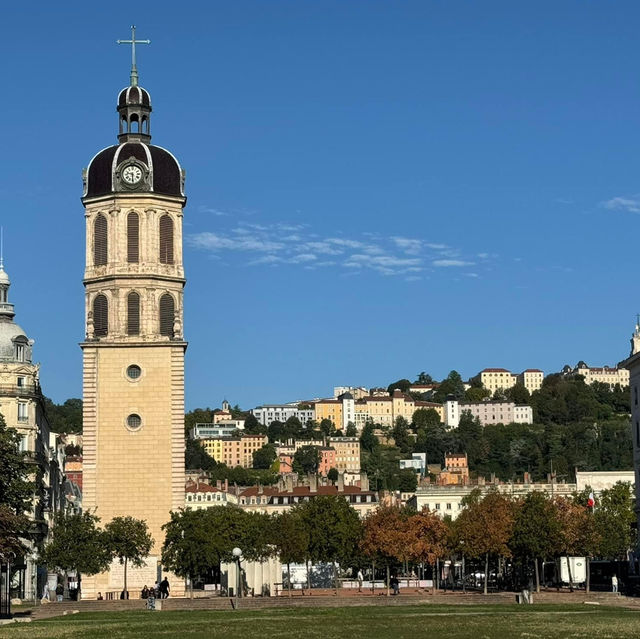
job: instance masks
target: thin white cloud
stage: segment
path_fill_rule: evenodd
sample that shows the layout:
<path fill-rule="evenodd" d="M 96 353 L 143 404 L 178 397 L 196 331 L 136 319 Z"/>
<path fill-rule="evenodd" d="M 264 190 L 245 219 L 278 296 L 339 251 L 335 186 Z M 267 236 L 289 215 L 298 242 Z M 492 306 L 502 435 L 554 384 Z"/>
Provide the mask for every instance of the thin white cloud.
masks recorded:
<path fill-rule="evenodd" d="M 452 259 L 439 259 L 432 262 L 433 266 L 438 267 L 458 267 L 471 266 L 475 263 L 468 261 Z"/>
<path fill-rule="evenodd" d="M 198 212 L 211 214 L 215 216 L 229 216 L 229 213 L 216 208 L 201 205 L 197 207 Z"/>
<path fill-rule="evenodd" d="M 460 250 L 443 243 L 431 243 L 420 237 L 389 236 L 368 232 L 355 237 L 346 237 L 341 234 L 324 235 L 312 232 L 305 225 L 284 223 L 268 224 L 249 223 L 245 220 L 223 230 L 207 231 L 185 235 L 187 244 L 194 249 L 205 251 L 215 260 L 222 255 L 245 254 L 243 265 L 295 266 L 309 270 L 328 268 L 341 269 L 344 274 L 358 274 L 372 272 L 387 276 L 403 276 L 408 281 L 417 281 L 428 269 L 448 267 L 467 267 L 476 264 L 463 255 Z M 495 255 L 487 253 L 481 253 L 483 269 L 487 269 Z"/>
<path fill-rule="evenodd" d="M 631 197 L 615 197 L 602 203 L 603 207 L 609 210 L 622 210 L 635 213 L 640 213 L 640 195 L 635 195 Z"/>

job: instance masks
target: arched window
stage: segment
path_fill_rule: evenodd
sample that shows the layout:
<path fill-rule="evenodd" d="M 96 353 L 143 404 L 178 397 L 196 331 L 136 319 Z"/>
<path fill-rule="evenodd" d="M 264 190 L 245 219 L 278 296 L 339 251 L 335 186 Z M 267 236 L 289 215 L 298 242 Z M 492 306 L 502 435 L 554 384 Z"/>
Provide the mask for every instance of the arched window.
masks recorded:
<path fill-rule="evenodd" d="M 137 292 L 130 292 L 127 298 L 127 335 L 139 335 L 140 331 L 140 298 Z"/>
<path fill-rule="evenodd" d="M 174 334 L 173 330 L 174 322 L 175 305 L 174 298 L 169 294 L 164 294 L 160 299 L 160 311 L 159 315 L 160 331 L 161 335 L 173 338 Z"/>
<path fill-rule="evenodd" d="M 94 227 L 94 266 L 107 265 L 108 248 L 107 225 L 107 220 L 102 214 L 98 214 L 95 220 Z"/>
<path fill-rule="evenodd" d="M 159 233 L 159 242 L 160 262 L 164 264 L 174 264 L 173 237 L 173 221 L 169 215 L 165 214 L 160 218 Z"/>
<path fill-rule="evenodd" d="M 134 212 L 130 212 L 127 217 L 127 261 L 130 263 L 139 263 L 139 218 L 138 214 Z"/>
<path fill-rule="evenodd" d="M 99 293 L 95 298 L 93 302 L 93 312 L 94 334 L 95 337 L 100 337 L 108 335 L 108 301 L 105 295 Z"/>

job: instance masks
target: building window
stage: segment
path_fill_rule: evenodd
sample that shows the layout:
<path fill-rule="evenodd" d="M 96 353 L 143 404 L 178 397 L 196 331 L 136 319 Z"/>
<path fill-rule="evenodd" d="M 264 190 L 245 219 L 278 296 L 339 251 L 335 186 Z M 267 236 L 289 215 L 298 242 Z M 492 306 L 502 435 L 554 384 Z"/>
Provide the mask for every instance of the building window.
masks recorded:
<path fill-rule="evenodd" d="M 25 360 L 25 345 L 17 342 L 16 347 L 16 360 L 20 362 L 24 362 Z"/>
<path fill-rule="evenodd" d="M 141 427 L 142 423 L 141 417 L 137 414 L 131 414 L 126 418 L 127 426 L 131 429 L 138 429 Z"/>
<path fill-rule="evenodd" d="M 17 379 L 17 386 L 20 388 L 24 388 L 26 385 L 26 378 L 23 376 L 18 376 Z"/>
<path fill-rule="evenodd" d="M 18 402 L 18 421 L 22 422 L 26 422 L 28 419 L 28 410 L 27 403 L 25 402 Z"/>
<path fill-rule="evenodd" d="M 160 299 L 160 315 L 159 319 L 160 325 L 160 334 L 172 338 L 174 337 L 174 332 L 173 328 L 174 324 L 175 304 L 174 299 L 170 294 L 164 294 Z"/>
<path fill-rule="evenodd" d="M 135 380 L 139 379 L 141 375 L 141 368 L 137 365 L 131 365 L 127 368 L 126 373 L 127 375 L 130 379 Z"/>
<path fill-rule="evenodd" d="M 130 292 L 127 297 L 127 334 L 131 336 L 139 335 L 140 331 L 140 298 L 137 292 Z"/>
<path fill-rule="evenodd" d="M 107 220 L 102 214 L 98 214 L 94 224 L 94 266 L 105 265 L 107 264 L 108 249 Z"/>
<path fill-rule="evenodd" d="M 93 304 L 93 312 L 94 336 L 99 337 L 106 336 L 108 333 L 108 301 L 105 295 L 100 294 L 95 297 Z"/>
<path fill-rule="evenodd" d="M 160 262 L 164 264 L 174 264 L 174 258 L 173 221 L 169 215 L 165 214 L 160 218 L 159 229 L 159 240 Z"/>
<path fill-rule="evenodd" d="M 127 221 L 127 261 L 130 263 L 139 263 L 139 217 L 137 213 L 132 212 L 128 214 Z"/>

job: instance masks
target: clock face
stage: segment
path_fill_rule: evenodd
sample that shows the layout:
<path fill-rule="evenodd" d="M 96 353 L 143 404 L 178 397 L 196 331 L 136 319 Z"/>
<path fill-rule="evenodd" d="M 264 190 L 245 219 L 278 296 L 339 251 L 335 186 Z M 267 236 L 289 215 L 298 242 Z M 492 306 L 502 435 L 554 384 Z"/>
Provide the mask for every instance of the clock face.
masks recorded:
<path fill-rule="evenodd" d="M 136 165 L 127 165 L 122 171 L 122 178 L 125 183 L 132 185 L 137 184 L 142 178 L 142 171 L 140 167 Z"/>

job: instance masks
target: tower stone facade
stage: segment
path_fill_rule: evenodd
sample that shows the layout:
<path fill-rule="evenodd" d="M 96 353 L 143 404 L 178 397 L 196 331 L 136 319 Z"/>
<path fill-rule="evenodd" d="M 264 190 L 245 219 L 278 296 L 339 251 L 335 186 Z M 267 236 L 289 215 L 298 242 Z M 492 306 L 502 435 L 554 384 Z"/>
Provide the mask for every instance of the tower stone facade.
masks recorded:
<path fill-rule="evenodd" d="M 148 92 L 139 86 L 132 73 L 132 83 L 118 94 L 119 143 L 96 154 L 83 174 L 86 229 L 85 302 L 86 336 L 81 345 L 83 356 L 83 510 L 95 510 L 103 526 L 114 517 L 129 515 L 146 521 L 155 542 L 146 567 L 129 572 L 128 584 L 131 592 L 155 582 L 164 535 L 160 527 L 169 520 L 170 512 L 184 506 L 184 357 L 187 345 L 183 337 L 183 290 L 185 283 L 182 255 L 182 217 L 186 199 L 184 193 L 184 173 L 175 157 L 164 149 L 150 144 L 151 99 Z M 95 598 L 98 591 L 113 597 L 122 589 L 121 567 L 114 563 L 107 573 L 83 579 L 82 598 Z M 172 593 L 180 590 L 180 582 L 172 580 Z"/>

